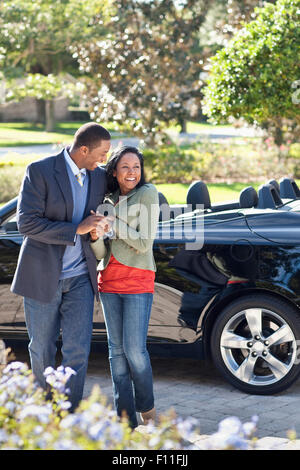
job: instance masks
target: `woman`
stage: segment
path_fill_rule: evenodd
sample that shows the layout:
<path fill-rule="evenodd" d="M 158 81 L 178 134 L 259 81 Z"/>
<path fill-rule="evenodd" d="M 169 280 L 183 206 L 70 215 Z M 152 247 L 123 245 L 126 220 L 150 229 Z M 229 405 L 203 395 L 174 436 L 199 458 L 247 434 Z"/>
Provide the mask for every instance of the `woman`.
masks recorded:
<path fill-rule="evenodd" d="M 109 194 L 103 203 L 114 205 L 115 218 L 113 226 L 114 236 L 106 241 L 105 245 L 101 238 L 91 243 L 92 248 L 97 258 L 102 258 L 104 245 L 106 252 L 98 267 L 99 271 L 98 283 L 100 295 L 108 336 L 109 356 L 113 385 L 115 406 L 119 417 L 125 411 L 133 428 L 138 426 L 136 412 L 140 412 L 142 422 L 146 423 L 155 419 L 152 372 L 150 360 L 146 345 L 147 333 L 153 298 L 155 269 L 152 247 L 156 232 L 159 213 L 158 194 L 154 185 L 145 183 L 143 156 L 135 147 L 123 147 L 113 153 L 106 166 Z M 98 236 L 92 231 L 91 236 L 92 240 L 96 240 Z"/>

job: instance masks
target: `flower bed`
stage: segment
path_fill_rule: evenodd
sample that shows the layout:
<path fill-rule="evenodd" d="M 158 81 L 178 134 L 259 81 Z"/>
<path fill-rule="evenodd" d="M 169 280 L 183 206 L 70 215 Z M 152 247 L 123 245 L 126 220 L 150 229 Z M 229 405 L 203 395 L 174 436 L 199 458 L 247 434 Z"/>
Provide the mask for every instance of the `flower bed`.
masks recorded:
<path fill-rule="evenodd" d="M 132 431 L 125 416 L 120 420 L 113 409 L 107 405 L 106 398 L 102 395 L 99 387 L 94 387 L 90 397 L 82 402 L 74 413 L 69 413 L 70 403 L 68 399 L 68 381 L 73 372 L 69 367 L 47 368 L 44 374 L 50 389 L 46 392 L 37 385 L 30 369 L 23 362 L 12 362 L 3 368 L 0 378 L 0 450 L 7 450 L 194 450 L 198 448 L 192 443 L 199 436 L 198 421 L 191 417 L 186 419 L 179 418 L 172 411 L 160 416 L 158 426 L 151 423 L 143 427 L 143 432 L 138 428 Z M 206 441 L 206 449 L 252 449 L 255 441 L 251 440 L 256 430 L 256 418 L 250 422 L 243 424 L 236 418 L 228 418 L 220 423 L 218 432 Z M 2 343 L 0 354 L 3 358 L 5 350 Z"/>

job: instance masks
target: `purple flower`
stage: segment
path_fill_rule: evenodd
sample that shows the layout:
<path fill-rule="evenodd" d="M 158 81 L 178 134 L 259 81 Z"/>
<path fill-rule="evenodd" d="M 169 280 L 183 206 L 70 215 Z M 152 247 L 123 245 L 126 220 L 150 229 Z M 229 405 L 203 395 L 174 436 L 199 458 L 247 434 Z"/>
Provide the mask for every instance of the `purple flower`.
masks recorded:
<path fill-rule="evenodd" d="M 28 370 L 28 368 L 26 364 L 21 362 L 16 361 L 11 363 L 3 370 L 3 374 L 8 374 L 8 373 L 17 371 L 18 372 L 24 372 Z"/>
<path fill-rule="evenodd" d="M 32 404 L 34 405 L 29 405 L 22 409 L 19 415 L 20 422 L 28 417 L 29 417 L 37 419 L 39 422 L 44 423 L 48 423 L 51 415 L 52 411 L 51 407 L 47 406 L 48 405 L 43 406 Z"/>
<path fill-rule="evenodd" d="M 51 367 L 47 367 L 44 372 L 44 375 L 48 384 L 60 393 L 64 394 L 68 394 L 68 390 L 66 387 L 66 385 L 72 375 L 76 375 L 76 372 L 69 367 L 66 367 L 60 366 L 55 370 Z"/>
<path fill-rule="evenodd" d="M 221 433 L 227 433 L 236 434 L 240 432 L 242 428 L 242 424 L 240 420 L 236 417 L 229 417 L 224 419 L 219 423 L 218 432 Z"/>
<path fill-rule="evenodd" d="M 110 437 L 115 441 L 121 442 L 123 438 L 123 431 L 122 427 L 118 424 L 116 423 L 112 423 L 110 426 L 109 431 L 110 429 Z"/>

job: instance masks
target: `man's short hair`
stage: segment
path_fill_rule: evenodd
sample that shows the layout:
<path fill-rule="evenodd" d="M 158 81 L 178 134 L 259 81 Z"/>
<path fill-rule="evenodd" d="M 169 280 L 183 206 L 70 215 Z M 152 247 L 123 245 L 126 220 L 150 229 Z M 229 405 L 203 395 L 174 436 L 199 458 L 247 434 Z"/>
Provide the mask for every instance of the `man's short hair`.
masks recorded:
<path fill-rule="evenodd" d="M 92 149 L 100 144 L 100 141 L 105 140 L 110 140 L 111 138 L 109 131 L 102 126 L 94 122 L 90 122 L 83 125 L 77 130 L 74 136 L 73 148 L 78 148 L 82 146 L 86 146 L 90 149 Z"/>

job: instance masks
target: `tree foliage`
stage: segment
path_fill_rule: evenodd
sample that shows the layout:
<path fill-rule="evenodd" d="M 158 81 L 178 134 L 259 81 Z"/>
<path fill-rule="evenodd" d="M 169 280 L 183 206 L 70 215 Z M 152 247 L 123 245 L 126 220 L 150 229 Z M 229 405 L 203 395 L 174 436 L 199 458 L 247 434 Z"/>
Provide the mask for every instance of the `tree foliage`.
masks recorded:
<path fill-rule="evenodd" d="M 92 117 L 100 121 L 113 120 L 121 124 L 129 124 L 131 132 L 142 137 L 146 140 L 153 140 L 162 129 L 162 123 L 168 123 L 173 120 L 181 123 L 190 116 L 193 108 L 196 112 L 201 94 L 201 84 L 199 76 L 203 66 L 203 56 L 199 47 L 198 31 L 205 18 L 210 4 L 203 0 L 188 0 L 184 2 L 175 2 L 171 0 L 155 0 L 148 2 L 133 0 L 119 0 L 115 2 L 117 10 L 109 25 L 110 33 L 101 41 L 94 40 L 79 47 L 74 47 L 74 56 L 78 57 L 81 69 L 90 75 L 91 79 L 88 88 L 88 99 L 91 104 Z"/>
<path fill-rule="evenodd" d="M 220 23 L 219 27 L 222 26 L 222 31 L 227 37 L 231 37 L 233 33 L 237 30 L 241 29 L 243 23 L 251 21 L 255 15 L 255 8 L 259 7 L 263 7 L 267 3 L 276 3 L 277 0 L 217 0 L 219 4 L 223 6 L 224 11 L 222 19 Z"/>
<path fill-rule="evenodd" d="M 219 51 L 211 60 L 211 68 L 207 86 L 204 91 L 204 112 L 215 122 L 223 122 L 232 117 L 237 118 L 243 118 L 249 123 L 266 127 L 274 134 L 276 142 L 279 146 L 283 140 L 283 134 L 288 128 L 295 141 L 299 133 L 300 119 L 298 93 L 296 88 L 300 85 L 299 80 L 300 38 L 300 0 L 279 0 L 274 4 L 266 3 L 264 7 L 256 10 L 256 18 L 237 32 L 224 48 Z"/>
<path fill-rule="evenodd" d="M 0 64 L 2 73 L 9 82 L 10 90 L 10 98 L 18 99 L 22 97 L 19 88 L 19 81 L 12 80 L 20 77 L 24 80 L 23 91 L 28 91 L 27 95 L 50 101 L 65 92 L 66 86 L 65 74 L 68 72 L 78 76 L 78 65 L 70 51 L 70 46 L 79 41 L 88 41 L 92 38 L 103 35 L 105 23 L 109 14 L 109 0 L 96 0 L 92 2 L 83 0 L 33 0 L 5 0 L 0 3 Z"/>

